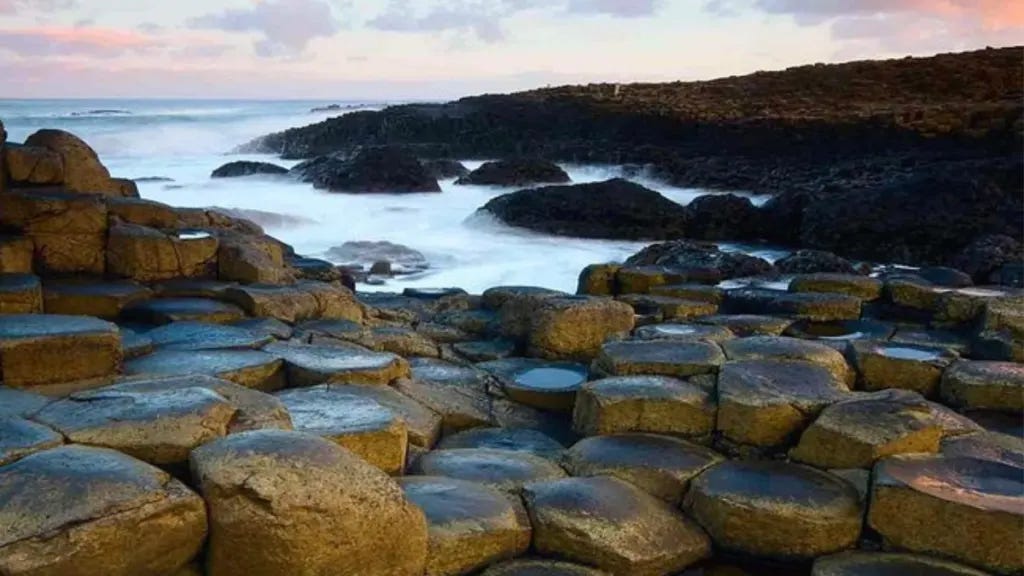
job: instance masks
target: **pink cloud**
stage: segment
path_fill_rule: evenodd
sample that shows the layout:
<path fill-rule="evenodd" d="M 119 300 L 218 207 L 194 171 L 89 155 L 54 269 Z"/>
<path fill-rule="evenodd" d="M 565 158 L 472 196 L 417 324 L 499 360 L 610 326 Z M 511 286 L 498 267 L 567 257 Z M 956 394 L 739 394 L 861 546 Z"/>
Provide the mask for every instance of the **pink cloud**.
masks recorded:
<path fill-rule="evenodd" d="M 139 52 L 159 47 L 163 44 L 156 39 L 134 31 L 97 27 L 76 27 L 45 26 L 28 28 L 0 30 L 0 49 L 5 49 L 25 56 L 80 55 L 110 58 L 130 52 Z"/>

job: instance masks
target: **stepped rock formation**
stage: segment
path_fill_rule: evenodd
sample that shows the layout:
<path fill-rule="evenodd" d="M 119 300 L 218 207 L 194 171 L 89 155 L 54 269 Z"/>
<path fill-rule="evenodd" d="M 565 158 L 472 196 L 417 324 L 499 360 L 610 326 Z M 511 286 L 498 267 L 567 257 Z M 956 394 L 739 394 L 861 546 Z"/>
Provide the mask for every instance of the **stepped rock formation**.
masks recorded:
<path fill-rule="evenodd" d="M 84 142 L 69 134 L 45 131 L 54 147 L 0 143 L 0 566 L 3 576 L 206 576 L 322 574 L 385 576 L 488 574 L 671 575 L 697 570 L 733 572 L 729 551 L 793 575 L 927 569 L 956 575 L 1024 573 L 1020 536 L 1024 520 L 1024 290 L 970 285 L 968 276 L 945 268 L 862 277 L 825 254 L 805 254 L 788 265 L 802 273 L 782 282 L 770 262 L 678 239 L 648 247 L 623 264 L 595 264 L 582 271 L 579 295 L 526 286 L 498 286 L 474 296 L 456 288 L 358 294 L 346 288 L 330 264 L 302 257 L 253 223 L 213 210 L 177 208 L 135 197 L 133 186 L 116 184 Z"/>

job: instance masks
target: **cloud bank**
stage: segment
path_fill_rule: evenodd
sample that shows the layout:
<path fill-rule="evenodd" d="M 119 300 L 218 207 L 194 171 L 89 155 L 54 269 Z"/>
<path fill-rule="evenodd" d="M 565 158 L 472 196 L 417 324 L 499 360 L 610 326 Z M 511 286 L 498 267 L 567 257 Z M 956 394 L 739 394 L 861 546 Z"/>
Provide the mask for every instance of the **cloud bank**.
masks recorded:
<path fill-rule="evenodd" d="M 304 51 L 310 42 L 317 38 L 333 36 L 341 30 L 341 24 L 329 3 L 322 0 L 269 0 L 256 3 L 250 8 L 231 9 L 190 19 L 187 24 L 192 28 L 220 30 L 230 32 L 249 32 L 258 34 L 260 38 L 253 46 L 257 54 L 265 57 L 298 55 Z"/>

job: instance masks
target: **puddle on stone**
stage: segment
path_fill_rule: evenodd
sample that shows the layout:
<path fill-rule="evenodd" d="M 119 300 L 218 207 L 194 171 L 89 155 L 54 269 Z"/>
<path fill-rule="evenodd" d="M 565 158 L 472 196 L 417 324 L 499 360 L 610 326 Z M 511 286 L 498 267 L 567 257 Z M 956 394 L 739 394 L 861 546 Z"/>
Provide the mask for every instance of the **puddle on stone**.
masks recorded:
<path fill-rule="evenodd" d="M 878 348 L 878 353 L 883 356 L 896 359 L 925 361 L 938 359 L 942 356 L 937 352 L 907 347 L 900 347 L 884 346 Z"/>
<path fill-rule="evenodd" d="M 586 380 L 586 376 L 576 371 L 563 368 L 549 368 L 545 367 L 527 370 L 517 375 L 514 380 L 516 384 L 522 387 L 543 390 L 564 390 L 576 388 Z"/>
<path fill-rule="evenodd" d="M 196 240 L 209 238 L 212 236 L 208 233 L 199 231 L 193 232 L 180 232 L 177 237 L 182 240 Z"/>
<path fill-rule="evenodd" d="M 668 335 L 689 335 L 697 333 L 697 329 L 691 326 L 666 324 L 668 325 L 661 325 L 653 326 L 652 329 L 660 333 Z"/>

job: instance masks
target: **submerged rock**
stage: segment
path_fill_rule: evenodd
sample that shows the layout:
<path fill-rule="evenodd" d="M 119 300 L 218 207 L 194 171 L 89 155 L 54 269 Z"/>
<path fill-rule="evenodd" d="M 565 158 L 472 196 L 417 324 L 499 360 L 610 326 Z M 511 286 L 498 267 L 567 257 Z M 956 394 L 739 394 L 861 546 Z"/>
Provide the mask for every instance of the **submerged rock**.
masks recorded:
<path fill-rule="evenodd" d="M 234 161 L 221 166 L 212 172 L 211 178 L 230 178 L 254 175 L 282 175 L 288 173 L 288 169 L 269 163 L 263 162 L 241 161 Z"/>
<path fill-rule="evenodd" d="M 362 149 L 349 159 L 327 156 L 300 164 L 292 169 L 303 181 L 312 183 L 314 187 L 332 192 L 363 193 L 412 193 L 441 191 L 437 181 L 415 156 L 403 149 L 395 147 L 373 147 Z"/>
<path fill-rule="evenodd" d="M 524 190 L 500 196 L 489 201 L 481 210 L 492 214 L 506 224 L 555 235 L 589 238 L 630 239 L 665 239 L 683 236 L 685 228 L 685 209 L 654 191 L 623 179 L 613 179 L 608 181 L 567 186 L 554 186 Z"/>
<path fill-rule="evenodd" d="M 523 186 L 538 184 L 554 184 L 570 182 L 570 178 L 566 172 L 554 163 L 539 159 L 523 158 L 516 158 L 489 162 L 457 180 L 456 184 L 468 185 Z"/>

